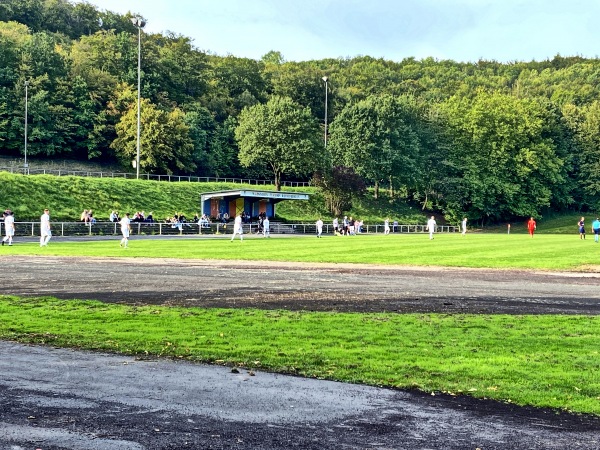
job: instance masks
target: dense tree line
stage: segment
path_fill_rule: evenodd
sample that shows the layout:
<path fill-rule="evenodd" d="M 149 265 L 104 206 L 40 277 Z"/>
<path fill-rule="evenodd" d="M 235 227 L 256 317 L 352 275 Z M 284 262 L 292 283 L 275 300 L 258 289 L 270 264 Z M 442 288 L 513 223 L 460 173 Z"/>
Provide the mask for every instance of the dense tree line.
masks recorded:
<path fill-rule="evenodd" d="M 597 188 L 600 171 L 600 60 L 558 56 L 546 61 L 502 63 L 492 61 L 460 62 L 408 58 L 397 62 L 365 56 L 300 62 L 286 61 L 279 52 L 271 51 L 260 60 L 216 55 L 199 50 L 187 36 L 142 33 L 141 171 L 193 174 L 207 176 L 266 176 L 307 179 L 317 172 L 321 185 L 346 186 L 335 177 L 361 178 L 379 194 L 381 189 L 445 213 L 451 220 L 466 215 L 473 220 L 491 221 L 538 214 L 546 208 L 600 209 L 600 195 Z M 0 5 L 0 155 L 23 155 L 25 81 L 28 81 L 28 155 L 116 161 L 129 168 L 136 152 L 138 30 L 127 16 L 99 10 L 91 4 L 64 0 L 4 0 Z M 325 106 L 324 76 L 328 76 L 328 146 L 323 145 Z"/>

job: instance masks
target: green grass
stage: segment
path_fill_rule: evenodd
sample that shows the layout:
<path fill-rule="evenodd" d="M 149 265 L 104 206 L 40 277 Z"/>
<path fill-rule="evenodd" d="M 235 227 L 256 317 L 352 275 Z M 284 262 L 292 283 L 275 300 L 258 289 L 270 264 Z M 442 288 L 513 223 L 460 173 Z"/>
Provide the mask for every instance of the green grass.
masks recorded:
<path fill-rule="evenodd" d="M 0 339 L 116 352 L 135 355 L 171 357 L 273 371 L 348 382 L 466 395 L 582 413 L 600 414 L 600 348 L 600 317 L 572 316 L 510 316 L 504 315 L 374 314 L 237 310 L 111 305 L 90 301 L 66 301 L 49 298 L 21 299 L 4 295 L 0 300 Z"/>
<path fill-rule="evenodd" d="M 237 238 L 233 243 L 226 239 L 200 239 L 136 240 L 135 236 L 131 238 L 128 250 L 119 248 L 120 235 L 113 240 L 70 243 L 61 243 L 59 238 L 53 238 L 48 248 L 41 248 L 35 243 L 17 243 L 12 247 L 3 247 L 4 254 L 104 257 L 149 257 L 193 259 L 224 259 L 343 263 L 365 263 L 391 265 L 421 265 L 487 268 L 526 268 L 548 270 L 590 270 L 599 263 L 600 244 L 595 243 L 592 236 L 583 242 L 577 235 L 536 235 L 532 240 L 528 235 L 469 234 L 463 238 L 460 234 L 437 234 L 434 240 L 430 241 L 427 235 L 419 233 L 398 235 L 363 235 L 347 237 L 327 236 L 320 240 L 311 235 L 265 239 L 261 238 L 246 239 L 241 243 Z"/>
<path fill-rule="evenodd" d="M 152 307 L 109 305 L 91 301 L 63 301 L 51 298 L 20 299 L 15 297 L 0 297 L 0 339 L 154 356 L 180 357 L 191 360 L 233 365 L 335 380 L 489 398 L 520 404 L 600 415 L 600 317 L 541 315 L 532 316 L 409 314 L 360 314 Z M 591 238 L 583 242 L 575 235 L 537 235 L 533 238 L 520 234 L 438 234 L 432 242 L 426 234 L 366 235 L 317 239 L 313 236 L 254 238 L 231 242 L 228 238 L 148 240 L 132 238 L 128 250 L 119 248 L 118 240 L 63 243 L 55 237 L 48 247 L 41 249 L 37 243 L 18 242 L 12 247 L 1 247 L 5 255 L 46 255 L 100 257 L 134 257 L 225 259 L 456 266 L 466 267 L 527 268 L 542 270 L 595 270 L 600 246 Z"/>
<path fill-rule="evenodd" d="M 222 190 L 247 189 L 274 190 L 274 185 L 249 185 L 226 183 L 171 182 L 66 176 L 62 177 L 47 175 L 26 176 L 0 171 L 0 196 L 3 202 L 2 208 L 13 209 L 17 221 L 38 220 L 44 208 L 51 208 L 53 221 L 78 221 L 83 209 L 92 209 L 99 220 L 107 220 L 112 210 L 134 213 L 143 210 L 147 213 L 153 210 L 155 220 L 161 220 L 178 212 L 182 212 L 189 218 L 200 211 L 200 195 L 205 192 Z M 418 209 L 398 201 L 392 202 L 383 194 L 378 200 L 369 195 L 363 199 L 355 201 L 355 207 L 346 213 L 362 219 L 369 223 L 382 223 L 385 217 L 399 218 L 404 223 L 425 223 L 425 215 Z M 276 208 L 278 220 L 314 223 L 319 215 L 325 219 L 330 216 L 325 207 L 325 202 L 320 191 L 312 187 L 304 188 L 283 188 L 283 190 L 310 193 L 309 201 L 287 201 L 279 203 Z"/>

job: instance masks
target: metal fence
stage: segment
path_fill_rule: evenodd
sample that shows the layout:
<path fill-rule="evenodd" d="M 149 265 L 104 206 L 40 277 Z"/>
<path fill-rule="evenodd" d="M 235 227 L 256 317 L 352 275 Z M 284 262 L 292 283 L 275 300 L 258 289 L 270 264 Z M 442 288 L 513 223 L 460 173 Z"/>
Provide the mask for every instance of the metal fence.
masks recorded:
<path fill-rule="evenodd" d="M 233 223 L 211 223 L 202 225 L 197 223 L 185 223 L 181 224 L 161 223 L 131 222 L 131 235 L 165 236 L 188 235 L 208 235 L 231 234 L 233 230 Z M 107 236 L 120 235 L 120 224 L 111 222 L 96 222 L 92 224 L 88 224 L 81 222 L 51 222 L 53 236 Z M 287 224 L 272 222 L 270 226 L 270 234 L 316 234 L 316 224 Z M 40 222 L 16 222 L 15 227 L 15 236 L 40 236 Z M 426 233 L 426 225 L 398 225 L 394 232 L 393 226 L 391 233 Z M 362 229 L 356 234 L 378 234 L 384 232 L 384 225 L 363 225 Z M 258 233 L 258 223 L 248 223 L 243 225 L 244 233 Z M 437 233 L 453 233 L 460 230 L 455 226 L 437 226 Z M 323 225 L 323 234 L 333 234 L 333 225 Z M 4 232 L 4 224 L 0 222 L 0 231 Z"/>
<path fill-rule="evenodd" d="M 6 171 L 12 173 L 18 173 L 26 175 L 43 175 L 66 176 L 90 177 L 103 178 L 113 178 L 136 179 L 136 174 L 132 173 L 118 172 L 88 171 L 82 171 L 63 169 L 35 169 L 10 166 L 12 167 L 0 167 L 0 171 Z M 222 177 L 204 177 L 173 175 L 161 175 L 145 173 L 140 175 L 140 179 L 156 181 L 171 182 L 217 182 L 243 184 L 258 185 L 273 185 L 273 180 L 260 180 L 244 178 Z M 294 181 L 282 181 L 281 184 L 286 187 L 305 187 L 310 186 L 310 182 Z"/>

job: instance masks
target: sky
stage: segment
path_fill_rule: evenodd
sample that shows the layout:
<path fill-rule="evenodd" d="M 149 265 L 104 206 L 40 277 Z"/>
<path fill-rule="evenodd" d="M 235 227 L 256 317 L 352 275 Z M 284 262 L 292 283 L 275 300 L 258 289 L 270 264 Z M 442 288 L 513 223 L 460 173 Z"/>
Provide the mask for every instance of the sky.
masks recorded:
<path fill-rule="evenodd" d="M 407 57 L 473 62 L 481 59 L 508 62 L 552 59 L 555 55 L 594 58 L 600 54 L 600 0 L 169 0 L 87 0 L 100 9 L 123 13 L 140 13 L 147 21 L 146 31 L 154 33 L 174 32 L 191 38 L 197 49 L 223 56 L 228 55 L 258 59 L 270 51 L 279 51 L 287 62 L 352 57 L 363 55 L 400 62 Z"/>

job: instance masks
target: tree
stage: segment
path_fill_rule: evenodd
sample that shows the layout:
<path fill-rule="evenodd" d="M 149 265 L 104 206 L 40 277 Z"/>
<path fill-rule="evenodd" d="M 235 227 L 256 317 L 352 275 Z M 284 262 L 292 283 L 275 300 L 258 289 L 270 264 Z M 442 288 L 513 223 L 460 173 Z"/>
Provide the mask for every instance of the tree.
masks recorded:
<path fill-rule="evenodd" d="M 542 101 L 530 99 L 518 99 L 504 94 L 489 94 L 481 92 L 473 101 L 455 98 L 444 104 L 443 109 L 447 116 L 449 133 L 453 135 L 449 158 L 453 163 L 456 172 L 453 178 L 461 177 L 461 185 L 454 185 L 450 195 L 454 204 L 448 205 L 450 214 L 457 217 L 465 213 L 472 219 L 493 220 L 538 215 L 542 207 L 550 206 L 553 196 L 553 189 L 565 183 L 569 163 L 561 156 L 556 142 L 558 134 L 555 129 L 558 125 L 551 109 Z"/>
<path fill-rule="evenodd" d="M 191 173 L 195 168 L 192 158 L 193 144 L 189 135 L 189 127 L 185 124 L 183 111 L 176 109 L 168 113 L 158 109 L 147 100 L 143 98 L 141 106 L 140 163 L 140 170 L 162 173 Z M 129 161 L 135 160 L 137 155 L 137 105 L 132 104 L 127 113 L 123 115 L 116 127 L 117 137 L 110 146 L 115 149 L 117 156 L 124 165 L 129 165 Z"/>
<path fill-rule="evenodd" d="M 375 184 L 375 195 L 377 199 L 380 182 L 388 181 L 393 192 L 394 181 L 404 186 L 414 183 L 413 177 L 420 148 L 414 125 L 416 118 L 410 100 L 388 95 L 367 97 L 367 99 L 348 106 L 337 116 L 330 129 L 330 147 L 335 164 L 351 167 L 361 176 Z"/>
<path fill-rule="evenodd" d="M 314 173 L 313 184 L 321 189 L 326 200 L 326 206 L 331 213 L 335 216 L 339 216 L 345 211 L 351 209 L 352 205 L 352 199 L 363 196 L 366 191 L 366 186 L 363 179 L 354 172 L 351 168 L 342 166 L 337 166 L 327 171 Z"/>
<path fill-rule="evenodd" d="M 303 108 L 287 97 L 273 97 L 269 102 L 243 109 L 239 117 L 239 124 L 234 132 L 240 149 L 239 158 L 242 166 L 249 167 L 254 165 L 270 167 L 274 177 L 275 186 L 277 190 L 281 190 L 281 178 L 283 174 L 307 175 L 311 173 L 321 165 L 323 160 L 323 151 L 319 136 L 319 127 L 308 108 Z"/>

